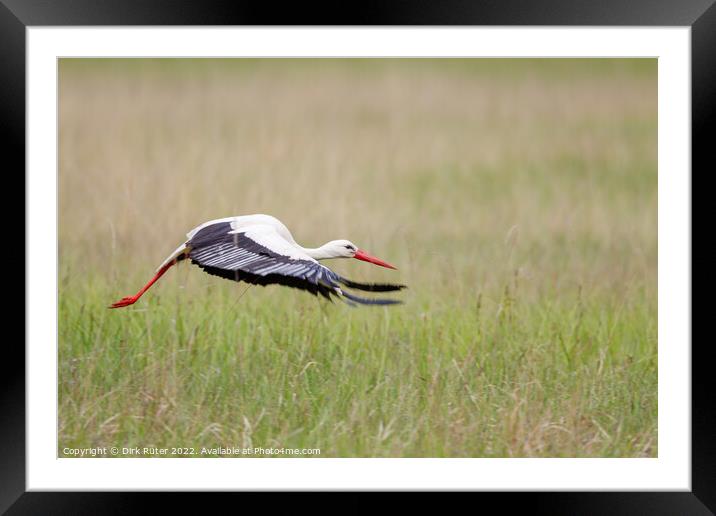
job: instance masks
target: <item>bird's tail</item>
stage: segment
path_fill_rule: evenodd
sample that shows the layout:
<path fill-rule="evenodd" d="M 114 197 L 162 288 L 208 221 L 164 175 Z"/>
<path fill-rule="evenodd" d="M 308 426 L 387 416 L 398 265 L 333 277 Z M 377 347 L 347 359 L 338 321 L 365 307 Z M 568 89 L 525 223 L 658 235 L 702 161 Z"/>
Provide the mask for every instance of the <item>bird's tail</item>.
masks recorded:
<path fill-rule="evenodd" d="M 187 243 L 184 243 L 179 246 L 172 254 L 167 257 L 161 265 L 157 268 L 157 272 L 167 265 L 175 260 L 179 261 L 185 258 L 189 250 Z"/>

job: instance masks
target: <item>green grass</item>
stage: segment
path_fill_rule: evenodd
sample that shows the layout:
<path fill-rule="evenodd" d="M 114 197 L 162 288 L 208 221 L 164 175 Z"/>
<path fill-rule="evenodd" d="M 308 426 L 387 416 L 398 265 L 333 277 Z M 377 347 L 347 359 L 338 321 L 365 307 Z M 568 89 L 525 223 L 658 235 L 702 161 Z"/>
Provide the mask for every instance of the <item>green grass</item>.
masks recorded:
<path fill-rule="evenodd" d="M 79 300 L 63 298 L 60 309 L 63 316 L 61 383 L 63 447 L 120 443 L 124 446 L 253 446 L 321 449 L 323 456 L 644 456 L 655 455 L 656 359 L 656 331 L 651 312 L 637 300 L 637 306 L 548 300 L 523 306 L 508 288 L 496 307 L 478 300 L 457 310 L 430 302 L 429 295 L 409 296 L 407 308 L 356 311 L 339 306 L 323 308 L 309 299 L 240 298 L 226 290 L 193 301 L 182 300 L 178 292 L 152 297 L 152 308 L 121 314 L 91 310 L 112 298 L 113 291 L 91 289 Z"/>
<path fill-rule="evenodd" d="M 657 457 L 657 401 L 656 60 L 544 60 L 240 61 L 63 62 L 60 67 L 59 455 L 65 447 L 208 447 L 319 448 L 323 457 Z M 399 267 L 397 272 L 345 261 L 324 262 L 351 279 L 407 283 L 403 306 L 349 309 L 285 287 L 249 287 L 205 275 L 190 264 L 174 268 L 132 308 L 107 311 L 108 304 L 137 290 L 189 229 L 212 217 L 267 212 L 285 221 L 298 241 L 310 247 L 335 238 L 347 238 Z"/>

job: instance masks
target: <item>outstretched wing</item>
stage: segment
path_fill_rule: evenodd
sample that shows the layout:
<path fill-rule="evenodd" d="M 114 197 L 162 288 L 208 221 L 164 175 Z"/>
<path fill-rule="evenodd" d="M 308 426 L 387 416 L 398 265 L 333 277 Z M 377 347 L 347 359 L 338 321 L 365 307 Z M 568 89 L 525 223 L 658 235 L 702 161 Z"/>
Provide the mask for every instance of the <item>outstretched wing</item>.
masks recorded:
<path fill-rule="evenodd" d="M 234 232 L 230 223 L 222 221 L 203 228 L 191 236 L 187 244 L 191 261 L 210 274 L 237 281 L 260 285 L 278 284 L 304 290 L 316 295 L 321 295 L 330 300 L 332 295 L 363 304 L 394 304 L 400 301 L 385 299 L 368 299 L 359 297 L 344 291 L 339 284 L 359 289 L 376 291 L 399 290 L 402 286 L 360 284 L 344 279 L 283 238 L 273 226 L 261 224 L 245 227 Z"/>

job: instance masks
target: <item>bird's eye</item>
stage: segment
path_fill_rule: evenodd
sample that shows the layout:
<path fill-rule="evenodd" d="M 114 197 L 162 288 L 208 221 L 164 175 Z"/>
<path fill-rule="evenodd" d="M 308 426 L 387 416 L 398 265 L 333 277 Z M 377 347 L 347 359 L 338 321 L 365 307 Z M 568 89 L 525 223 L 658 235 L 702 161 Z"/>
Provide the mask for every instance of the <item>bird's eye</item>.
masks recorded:
<path fill-rule="evenodd" d="M 350 245 L 345 245 L 345 248 L 349 250 L 353 250 L 353 247 Z"/>

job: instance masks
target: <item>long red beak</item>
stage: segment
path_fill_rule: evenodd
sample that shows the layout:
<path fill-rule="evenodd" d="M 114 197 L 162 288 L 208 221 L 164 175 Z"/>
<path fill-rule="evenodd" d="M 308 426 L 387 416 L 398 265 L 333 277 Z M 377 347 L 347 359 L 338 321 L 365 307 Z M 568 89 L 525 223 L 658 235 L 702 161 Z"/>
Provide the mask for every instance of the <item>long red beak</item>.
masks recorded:
<path fill-rule="evenodd" d="M 359 249 L 355 252 L 354 258 L 364 261 L 372 263 L 380 266 L 392 269 L 397 270 L 397 268 L 390 264 L 376 257 L 372 256 L 363 250 Z"/>

